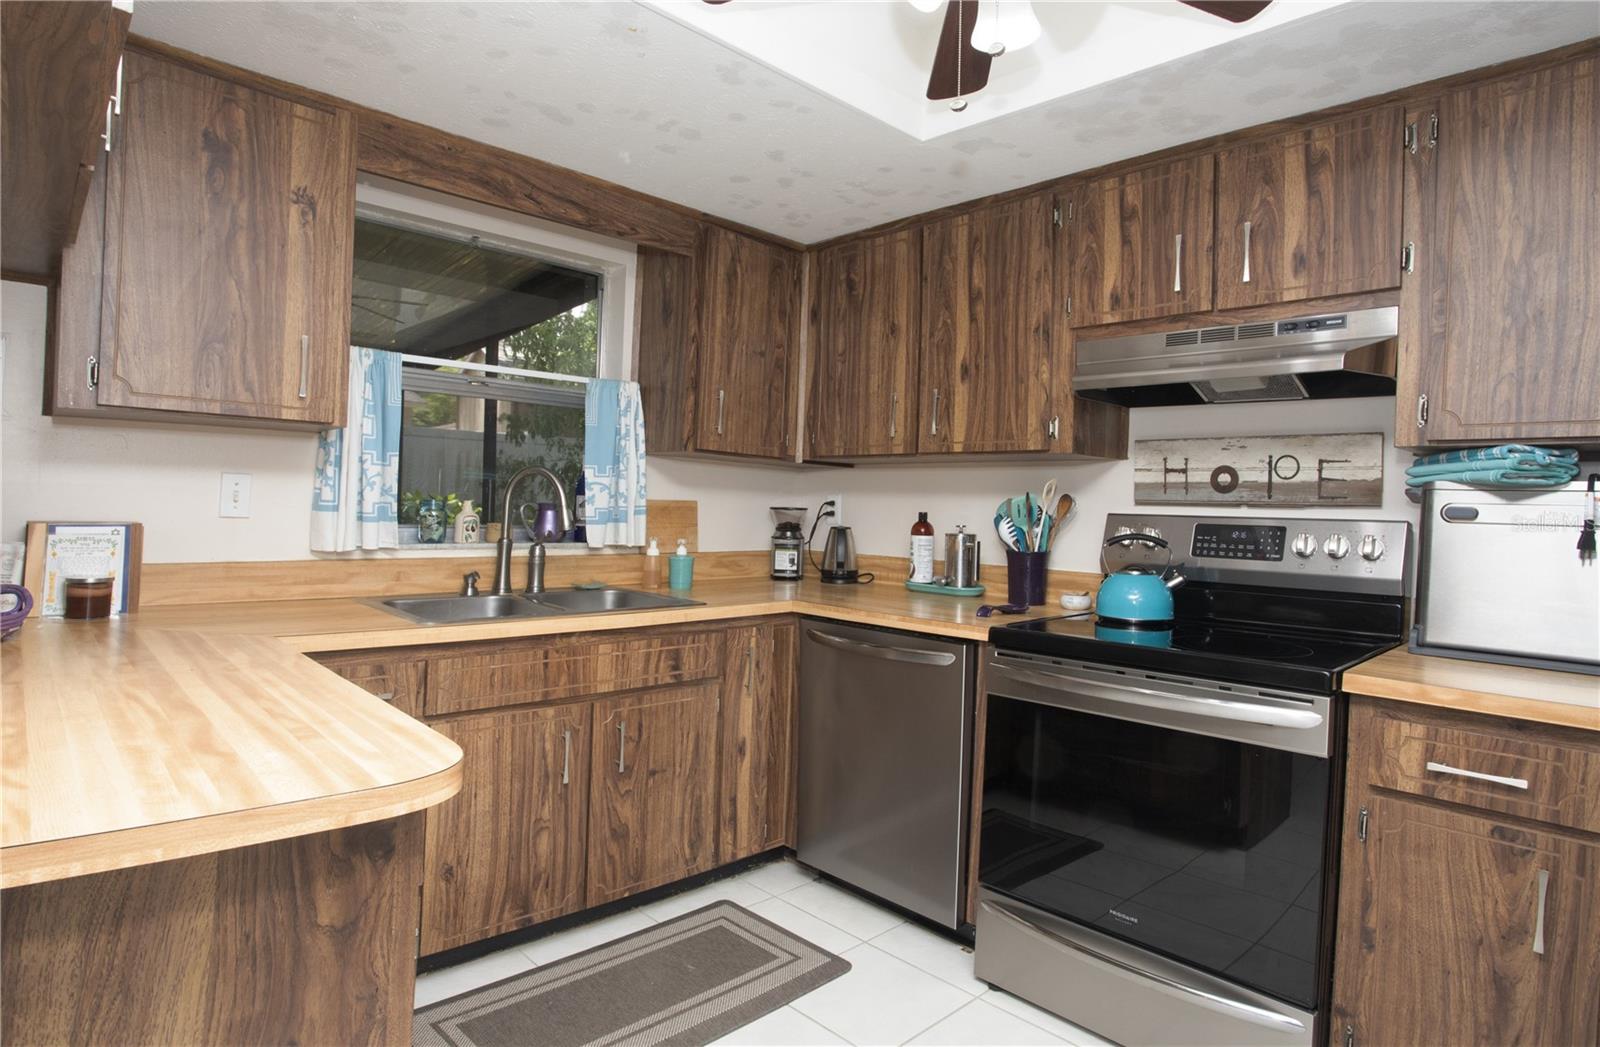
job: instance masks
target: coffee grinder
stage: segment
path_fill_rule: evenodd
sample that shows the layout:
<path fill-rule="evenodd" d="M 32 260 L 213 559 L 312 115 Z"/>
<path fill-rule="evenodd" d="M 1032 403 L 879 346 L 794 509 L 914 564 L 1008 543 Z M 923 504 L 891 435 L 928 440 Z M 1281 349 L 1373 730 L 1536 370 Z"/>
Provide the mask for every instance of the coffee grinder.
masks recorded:
<path fill-rule="evenodd" d="M 803 520 L 807 511 L 804 507 L 789 507 L 773 506 L 771 510 L 776 525 L 772 536 L 771 579 L 797 582 L 803 575 L 805 540 L 802 529 Z"/>

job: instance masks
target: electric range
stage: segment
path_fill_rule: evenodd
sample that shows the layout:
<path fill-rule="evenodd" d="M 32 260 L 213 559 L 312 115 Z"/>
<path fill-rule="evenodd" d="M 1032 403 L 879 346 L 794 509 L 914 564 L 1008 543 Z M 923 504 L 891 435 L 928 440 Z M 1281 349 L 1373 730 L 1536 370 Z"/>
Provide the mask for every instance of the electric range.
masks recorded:
<path fill-rule="evenodd" d="M 1322 1043 L 1331 972 L 1331 936 L 1344 719 L 1339 690 L 1343 671 L 1402 641 L 1410 530 L 1404 522 L 1349 519 L 1195 517 L 1175 514 L 1112 514 L 1104 537 L 1138 533 L 1165 540 L 1180 575 L 1171 622 L 1135 625 L 1083 615 L 1050 617 L 992 628 L 986 679 L 976 965 L 979 976 L 1118 1042 L 1245 1045 Z M 1154 541 L 1125 540 L 1105 547 L 1105 568 L 1162 569 L 1169 551 Z"/>

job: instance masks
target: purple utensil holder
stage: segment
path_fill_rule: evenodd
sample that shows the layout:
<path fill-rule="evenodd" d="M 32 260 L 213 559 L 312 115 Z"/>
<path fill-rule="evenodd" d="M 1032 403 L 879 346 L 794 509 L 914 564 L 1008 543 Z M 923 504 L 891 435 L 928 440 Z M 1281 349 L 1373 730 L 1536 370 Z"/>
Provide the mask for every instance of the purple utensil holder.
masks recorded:
<path fill-rule="evenodd" d="M 1045 604 L 1047 552 L 1022 552 L 1006 549 L 1007 563 L 1008 603 L 1033 606 Z"/>

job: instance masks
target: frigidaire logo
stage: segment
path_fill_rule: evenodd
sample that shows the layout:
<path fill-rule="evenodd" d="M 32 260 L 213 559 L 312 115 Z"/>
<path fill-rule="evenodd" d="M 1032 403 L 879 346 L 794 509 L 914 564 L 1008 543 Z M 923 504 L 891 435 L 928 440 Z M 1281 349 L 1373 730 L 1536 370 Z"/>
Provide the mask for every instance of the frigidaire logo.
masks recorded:
<path fill-rule="evenodd" d="M 1138 918 L 1113 909 L 1108 912 L 1113 916 L 1127 924 L 1136 925 L 1140 922 Z"/>

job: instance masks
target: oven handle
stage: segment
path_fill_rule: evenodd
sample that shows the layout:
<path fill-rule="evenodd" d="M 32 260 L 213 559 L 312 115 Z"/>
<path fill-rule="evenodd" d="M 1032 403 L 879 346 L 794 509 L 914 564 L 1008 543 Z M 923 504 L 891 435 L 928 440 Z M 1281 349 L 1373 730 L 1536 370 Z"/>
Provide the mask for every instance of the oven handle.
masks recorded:
<path fill-rule="evenodd" d="M 1009 921 L 1025 932 L 1040 938 L 1052 945 L 1068 948 L 1137 978 L 1154 983 L 1161 989 L 1175 995 L 1195 997 L 1204 1006 L 1256 1024 L 1301 1032 L 1305 1031 L 1304 1024 L 1291 1016 L 1271 1011 L 1242 1000 L 1232 999 L 1207 990 L 1124 962 L 1062 935 L 1053 934 L 995 903 L 985 900 L 979 904 L 983 910 Z"/>
<path fill-rule="evenodd" d="M 1324 717 L 1316 711 L 1279 708 L 1217 698 L 1170 696 L 1157 691 L 1125 685 L 1116 685 L 1068 674 L 1007 666 L 1002 670 L 1008 675 L 1044 686 L 1056 688 L 1070 686 L 1097 698 L 1129 705 L 1267 726 L 1297 729 L 1313 729 L 1323 726 Z"/>

